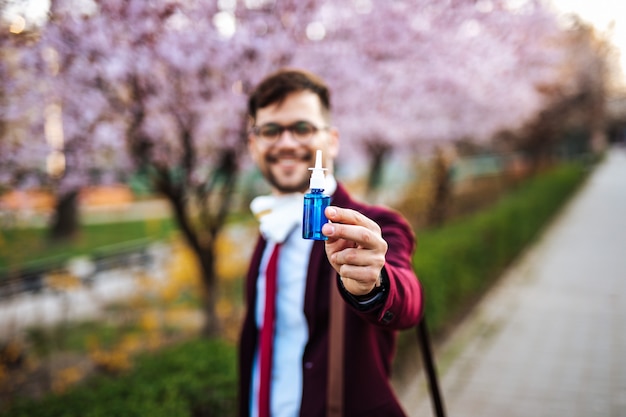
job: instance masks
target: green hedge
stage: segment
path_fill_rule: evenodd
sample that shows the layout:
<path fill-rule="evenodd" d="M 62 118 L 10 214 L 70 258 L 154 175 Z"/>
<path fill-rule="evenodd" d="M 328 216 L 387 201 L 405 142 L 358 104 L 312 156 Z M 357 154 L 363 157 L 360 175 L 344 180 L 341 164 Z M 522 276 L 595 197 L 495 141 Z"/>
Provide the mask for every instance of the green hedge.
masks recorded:
<path fill-rule="evenodd" d="M 235 349 L 233 345 L 214 340 L 195 340 L 165 349 L 157 354 L 145 355 L 139 357 L 133 370 L 127 375 L 115 377 L 97 377 L 63 395 L 50 395 L 40 401 L 21 401 L 0 417 L 112 417 L 189 417 L 228 416 L 235 415 L 236 403 L 236 368 Z"/>
<path fill-rule="evenodd" d="M 534 240 L 553 216 L 564 204 L 586 177 L 588 170 L 582 163 L 569 163 L 552 169 L 527 181 L 498 201 L 490 208 L 467 218 L 460 219 L 441 228 L 418 232 L 418 247 L 414 257 L 414 267 L 425 289 L 426 305 L 425 313 L 430 326 L 436 334 L 461 314 L 471 302 L 481 295 L 486 289 L 521 252 L 526 247 Z"/>

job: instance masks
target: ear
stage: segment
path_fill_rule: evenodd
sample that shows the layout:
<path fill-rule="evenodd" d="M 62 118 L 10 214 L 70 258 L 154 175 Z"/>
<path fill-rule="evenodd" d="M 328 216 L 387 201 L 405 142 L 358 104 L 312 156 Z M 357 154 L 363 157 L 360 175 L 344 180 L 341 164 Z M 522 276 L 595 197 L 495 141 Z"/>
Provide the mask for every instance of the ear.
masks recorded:
<path fill-rule="evenodd" d="M 328 132 L 328 148 L 327 150 L 329 159 L 334 161 L 337 157 L 339 152 L 340 144 L 340 135 L 338 129 L 334 127 L 331 127 Z"/>
<path fill-rule="evenodd" d="M 260 154 L 258 150 L 257 141 L 256 137 L 251 133 L 249 133 L 247 137 L 247 143 L 248 151 L 252 158 L 254 162 L 258 164 L 260 156 Z"/>

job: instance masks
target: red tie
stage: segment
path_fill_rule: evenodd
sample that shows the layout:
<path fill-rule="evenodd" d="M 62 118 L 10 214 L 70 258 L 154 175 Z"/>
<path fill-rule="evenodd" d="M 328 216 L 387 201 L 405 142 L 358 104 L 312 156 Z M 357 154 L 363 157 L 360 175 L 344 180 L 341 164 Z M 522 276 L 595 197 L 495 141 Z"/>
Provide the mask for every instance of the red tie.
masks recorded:
<path fill-rule="evenodd" d="M 272 362 L 272 350 L 275 319 L 275 300 L 277 276 L 277 262 L 280 248 L 280 244 L 276 243 L 268 263 L 266 271 L 266 281 L 265 306 L 263 322 L 260 337 L 260 376 L 259 399 L 259 417 L 270 417 L 270 393 Z"/>

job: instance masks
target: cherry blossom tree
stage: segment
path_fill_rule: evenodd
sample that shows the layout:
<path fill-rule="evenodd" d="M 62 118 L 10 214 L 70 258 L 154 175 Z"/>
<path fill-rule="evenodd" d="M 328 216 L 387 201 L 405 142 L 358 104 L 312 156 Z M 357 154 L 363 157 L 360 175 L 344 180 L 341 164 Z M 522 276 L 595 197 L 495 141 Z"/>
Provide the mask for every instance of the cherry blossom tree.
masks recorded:
<path fill-rule="evenodd" d="M 562 33 L 554 17 L 535 0 L 528 0 L 515 9 L 505 0 L 337 0 L 258 0 L 209 2 L 197 0 L 99 0 L 86 7 L 84 1 L 57 0 L 52 3 L 51 18 L 22 60 L 22 73 L 39 80 L 29 93 L 8 112 L 17 113 L 42 137 L 55 138 L 54 126 L 62 126 L 63 142 L 52 139 L 41 149 L 42 140 L 13 141 L 14 147 L 8 152 L 27 174 L 42 157 L 63 155 L 63 170 L 56 180 L 60 189 L 75 190 L 96 172 L 107 178 L 139 169 L 148 174 L 155 189 L 169 200 L 182 233 L 198 258 L 205 287 L 206 331 L 211 334 L 219 329 L 215 308 L 218 287 L 215 266 L 215 242 L 225 222 L 242 158 L 247 126 L 245 107 L 246 95 L 264 74 L 283 66 L 300 66 L 323 75 L 333 90 L 335 122 L 342 132 L 343 155 L 363 154 L 370 159 L 374 178 L 391 150 L 414 152 L 464 139 L 487 142 L 498 131 L 520 127 L 546 104 L 546 92 L 565 89 L 561 86 L 570 79 L 563 71 L 566 56 L 558 40 Z"/>
<path fill-rule="evenodd" d="M 108 172 L 141 170 L 148 175 L 155 190 L 168 199 L 184 237 L 198 259 L 205 288 L 206 333 L 217 333 L 219 325 L 215 312 L 218 288 L 215 267 L 215 242 L 225 222 L 231 203 L 247 129 L 245 109 L 246 91 L 269 71 L 287 64 L 294 44 L 289 28 L 308 4 L 295 1 L 280 14 L 260 2 L 240 11 L 230 7 L 219 8 L 210 2 L 176 1 L 147 2 L 136 0 L 96 1 L 91 9 L 82 9 L 72 2 L 54 1 L 51 20 L 42 30 L 32 56 L 51 56 L 58 67 L 46 81 L 52 86 L 45 90 L 52 105 L 63 118 L 61 125 L 66 138 L 62 152 L 67 163 L 61 179 L 74 189 L 69 167 L 78 172 L 95 167 L 94 157 L 110 162 L 102 154 L 102 144 L 94 140 L 93 131 L 104 129 L 102 137 L 113 151 L 106 153 L 116 158 Z M 74 137 L 83 159 L 69 162 L 69 136 Z M 41 60 L 34 59 L 29 67 L 31 76 L 43 66 Z"/>
<path fill-rule="evenodd" d="M 154 188 L 168 199 L 184 237 L 197 256 L 205 285 L 206 333 L 215 333 L 219 328 L 215 310 L 217 291 L 215 265 L 215 242 L 225 222 L 232 197 L 247 129 L 245 108 L 246 92 L 267 72 L 288 64 L 295 44 L 294 30 L 314 2 L 284 2 L 279 13 L 269 2 L 249 1 L 245 8 L 224 2 L 185 1 L 167 0 L 151 3 L 139 0 L 125 0 L 85 2 L 56 0 L 52 3 L 49 20 L 30 45 L 21 52 L 11 85 L 13 100 L 3 107 L 3 119 L 28 126 L 28 132 L 17 132 L 6 144 L 0 164 L 6 183 L 19 181 L 22 186 L 46 184 L 56 190 L 59 200 L 72 204 L 80 187 L 90 183 L 94 174 L 111 177 L 138 170 L 148 174 Z"/>
<path fill-rule="evenodd" d="M 62 56 L 50 45 L 40 39 L 40 33 L 26 32 L 12 37 L 11 47 L 4 49 L 5 55 L 3 77 L 4 93 L 7 98 L 3 103 L 2 121 L 12 126 L 4 133 L 0 159 L 0 178 L 3 184 L 26 188 L 37 186 L 53 190 L 56 197 L 56 206 L 50 230 L 52 239 L 70 238 L 77 230 L 77 199 L 80 188 L 87 184 L 108 183 L 116 180 L 115 175 L 127 170 L 127 163 L 119 143 L 111 139 L 120 133 L 120 124 L 111 119 L 106 100 L 100 91 L 80 84 L 86 79 L 73 72 L 79 68 L 74 62 L 82 57 L 79 53 Z"/>
<path fill-rule="evenodd" d="M 582 134 L 589 138 L 588 151 L 601 151 L 606 144 L 605 129 L 605 104 L 611 75 L 609 63 L 614 50 L 606 40 L 599 36 L 594 29 L 573 18 L 565 32 L 561 46 L 566 56 L 567 66 L 563 68 L 562 75 L 563 82 L 558 85 L 545 85 L 545 93 L 550 98 L 549 103 L 524 125 L 511 142 L 529 155 L 535 169 L 550 163 L 554 150 L 560 139 L 570 134 Z"/>
<path fill-rule="evenodd" d="M 0 124 L 1 128 L 0 153 L 0 188 L 10 188 L 16 182 L 29 182 L 30 177 L 39 174 L 40 160 L 37 156 L 46 152 L 34 141 L 20 140 L 20 136 L 25 136 L 29 125 L 38 119 L 32 109 L 20 110 L 16 99 L 33 87 L 34 82 L 26 77 L 22 77 L 20 50 L 26 50 L 29 42 L 28 35 L 18 38 L 12 35 L 5 26 L 0 36 L 1 47 L 0 52 L 0 78 L 2 85 L 0 92 Z"/>
<path fill-rule="evenodd" d="M 528 1 L 513 9 L 508 1 L 425 1 L 404 1 L 382 2 L 369 1 L 345 2 L 331 10 L 321 8 L 316 18 L 325 31 L 324 39 L 319 43 L 316 55 L 304 48 L 298 60 L 326 75 L 334 82 L 339 123 L 345 139 L 354 141 L 348 149 L 360 149 L 370 159 L 371 173 L 376 176 L 386 154 L 394 149 L 418 149 L 423 151 L 462 139 L 486 142 L 501 130 L 519 128 L 548 103 L 547 87 L 557 88 L 569 82 L 562 74 L 568 62 L 562 43 L 557 42 L 564 35 L 555 16 L 538 1 Z"/>

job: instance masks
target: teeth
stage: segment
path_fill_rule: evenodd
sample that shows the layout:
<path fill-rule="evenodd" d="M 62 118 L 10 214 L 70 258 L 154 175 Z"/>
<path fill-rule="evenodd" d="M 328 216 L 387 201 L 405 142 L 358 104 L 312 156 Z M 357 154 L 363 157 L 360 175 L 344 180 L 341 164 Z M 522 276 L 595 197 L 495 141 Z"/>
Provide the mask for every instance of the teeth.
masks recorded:
<path fill-rule="evenodd" d="M 278 164 L 292 164 L 303 163 L 308 164 L 308 160 L 302 156 L 298 155 L 284 154 L 282 155 L 274 155 L 268 158 L 268 162 Z"/>

